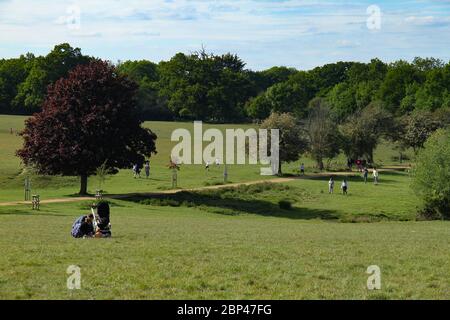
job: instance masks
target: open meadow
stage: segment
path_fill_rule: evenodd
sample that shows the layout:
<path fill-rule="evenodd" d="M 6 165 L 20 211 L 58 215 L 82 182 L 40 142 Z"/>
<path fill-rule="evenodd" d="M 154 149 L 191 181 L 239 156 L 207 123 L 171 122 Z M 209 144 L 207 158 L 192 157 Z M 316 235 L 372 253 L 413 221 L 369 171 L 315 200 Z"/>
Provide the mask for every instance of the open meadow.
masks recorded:
<path fill-rule="evenodd" d="M 79 190 L 79 179 L 75 177 L 46 177 L 24 172 L 19 160 L 14 154 L 21 144 L 21 137 L 9 132 L 21 130 L 25 117 L 15 116 L 0 116 L 0 261 L 0 299 L 325 299 L 450 299 L 450 225 L 448 221 L 416 221 L 417 208 L 420 202 L 410 188 L 409 162 L 413 153 L 407 153 L 410 159 L 400 167 L 395 152 L 388 144 L 383 144 L 375 151 L 375 161 L 385 167 L 380 176 L 380 184 L 365 183 L 358 172 L 336 172 L 335 194 L 328 194 L 328 175 L 318 175 L 312 161 L 306 158 L 283 166 L 283 173 L 293 178 L 283 183 L 260 183 L 252 185 L 164 194 L 171 186 L 171 172 L 167 167 L 171 148 L 170 133 L 180 127 L 190 128 L 193 123 L 149 122 L 144 123 L 158 135 L 156 156 L 151 159 L 151 179 L 134 179 L 130 170 L 123 170 L 107 179 L 102 187 L 108 194 L 130 194 L 140 192 L 162 192 L 153 196 L 133 195 L 111 201 L 113 239 L 72 239 L 69 229 L 76 218 L 89 212 L 90 201 L 42 204 L 40 211 L 32 211 L 29 204 L 2 206 L 1 203 L 23 200 L 23 183 L 26 175 L 31 174 L 33 193 L 41 194 L 42 199 L 71 198 Z M 208 173 L 202 165 L 182 166 L 178 176 L 180 189 L 197 188 L 222 184 L 223 166 L 212 166 Z M 259 175 L 259 166 L 239 165 L 229 167 L 229 182 L 236 183 L 272 179 Z M 82 281 L 81 290 L 67 290 L 67 269 L 71 264 L 81 267 Z M 381 290 L 367 290 L 367 270 L 372 264 L 381 268 Z M 349 194 L 345 197 L 339 193 L 340 182 L 345 176 L 349 181 Z M 343 155 L 332 161 L 332 169 L 339 171 L 346 165 Z M 296 177 L 300 162 L 306 164 L 306 177 Z M 96 192 L 98 180 L 93 176 L 89 181 L 89 192 Z M 242 125 L 206 125 L 203 127 L 234 128 Z"/>

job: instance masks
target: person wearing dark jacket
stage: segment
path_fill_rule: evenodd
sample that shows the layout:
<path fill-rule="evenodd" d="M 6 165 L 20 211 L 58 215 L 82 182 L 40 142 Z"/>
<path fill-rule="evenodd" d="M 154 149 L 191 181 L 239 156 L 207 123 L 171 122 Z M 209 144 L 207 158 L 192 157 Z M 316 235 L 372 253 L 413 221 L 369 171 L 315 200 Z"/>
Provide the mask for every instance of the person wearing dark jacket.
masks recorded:
<path fill-rule="evenodd" d="M 72 227 L 71 235 L 76 238 L 90 237 L 94 236 L 94 231 L 93 222 L 94 218 L 93 214 L 88 214 L 90 215 L 79 217 L 74 223 Z"/>

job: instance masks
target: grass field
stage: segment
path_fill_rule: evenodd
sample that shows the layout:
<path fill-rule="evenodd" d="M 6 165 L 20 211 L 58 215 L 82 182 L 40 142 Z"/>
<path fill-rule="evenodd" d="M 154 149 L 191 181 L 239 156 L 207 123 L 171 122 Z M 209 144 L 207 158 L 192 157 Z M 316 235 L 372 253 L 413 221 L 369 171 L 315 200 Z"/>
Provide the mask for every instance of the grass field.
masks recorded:
<path fill-rule="evenodd" d="M 0 299 L 179 299 L 234 299 L 450 299 L 450 223 L 445 221 L 423 222 L 414 221 L 420 202 L 409 188 L 410 178 L 406 171 L 392 170 L 382 172 L 380 185 L 364 184 L 360 176 L 349 174 L 349 196 L 338 194 L 341 175 L 337 177 L 336 194 L 328 195 L 326 177 L 313 176 L 313 163 L 306 158 L 299 160 L 307 165 L 307 177 L 280 184 L 266 184 L 181 193 L 148 198 L 134 197 L 112 201 L 113 238 L 105 240 L 91 239 L 76 240 L 70 237 L 70 228 L 75 218 L 90 211 L 88 202 L 43 205 L 40 211 L 31 211 L 29 205 L 0 207 Z M 158 134 L 158 155 L 152 159 L 152 179 L 133 179 L 127 169 L 108 179 L 104 188 L 111 193 L 165 190 L 170 188 L 170 172 L 166 167 L 171 146 L 170 133 L 174 129 L 191 123 L 145 123 Z M 0 202 L 21 200 L 24 174 L 13 152 L 20 146 L 21 138 L 9 133 L 10 128 L 19 129 L 23 126 L 24 117 L 0 116 Z M 44 199 L 69 196 L 78 190 L 78 178 L 32 176 L 34 191 L 41 194 Z M 183 166 L 179 175 L 180 187 L 198 187 L 220 183 L 222 170 L 215 167 L 207 174 L 201 166 Z M 235 182 L 261 180 L 258 166 L 235 166 L 230 169 L 230 181 Z M 366 286 L 367 277 L 366 270 L 371 264 L 381 267 L 382 290 L 369 291 Z M 80 266 L 82 274 L 82 290 L 68 290 L 66 286 L 67 275 L 66 270 L 69 265 Z M 375 154 L 375 161 L 384 164 L 395 164 L 395 152 L 386 144 L 382 144 Z M 283 167 L 285 173 L 294 173 L 300 161 Z M 279 201 L 290 201 L 292 209 L 280 209 Z M 342 166 L 345 160 L 341 157 L 335 160 L 335 167 Z M 96 190 L 94 177 L 89 189 Z"/>

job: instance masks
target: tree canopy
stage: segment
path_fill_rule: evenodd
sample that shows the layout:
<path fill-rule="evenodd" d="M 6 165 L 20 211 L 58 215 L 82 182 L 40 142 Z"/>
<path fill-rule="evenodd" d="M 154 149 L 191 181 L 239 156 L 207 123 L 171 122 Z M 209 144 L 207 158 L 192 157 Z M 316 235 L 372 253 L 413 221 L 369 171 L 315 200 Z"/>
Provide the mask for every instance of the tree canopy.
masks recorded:
<path fill-rule="evenodd" d="M 138 84 L 137 105 L 146 120 L 201 120 L 213 122 L 235 122 L 262 121 L 273 112 L 287 112 L 305 120 L 308 116 L 308 104 L 315 98 L 325 98 L 330 108 L 333 119 L 339 123 L 345 122 L 349 117 L 375 102 L 395 116 L 401 116 L 419 110 L 434 112 L 450 108 L 450 63 L 433 58 L 416 58 L 410 62 L 402 60 L 386 63 L 376 58 L 367 63 L 338 61 L 308 70 L 299 70 L 283 66 L 277 66 L 258 71 L 249 70 L 241 58 L 231 53 L 217 55 L 202 50 L 190 54 L 178 53 L 168 60 L 157 63 L 145 60 L 133 61 L 118 61 L 116 70 Z M 13 59 L 0 59 L 0 113 L 31 114 L 42 109 L 42 105 L 48 86 L 67 74 L 75 66 L 88 63 L 93 58 L 83 55 L 80 48 L 73 48 L 67 42 L 56 46 L 47 56 L 35 56 L 29 53 Z"/>
<path fill-rule="evenodd" d="M 43 174 L 73 176 L 81 176 L 80 194 L 87 194 L 87 177 L 93 175 L 100 166 L 106 167 L 110 172 L 115 173 L 122 168 L 129 168 L 135 163 L 143 163 L 145 159 L 156 152 L 155 145 L 156 136 L 151 130 L 142 128 L 135 96 L 137 89 L 136 83 L 118 74 L 114 67 L 108 63 L 98 60 L 94 60 L 86 65 L 80 65 L 71 71 L 66 78 L 62 78 L 50 86 L 41 111 L 26 121 L 26 126 L 22 134 L 24 138 L 23 148 L 17 152 L 25 164 L 36 168 L 39 173 Z"/>

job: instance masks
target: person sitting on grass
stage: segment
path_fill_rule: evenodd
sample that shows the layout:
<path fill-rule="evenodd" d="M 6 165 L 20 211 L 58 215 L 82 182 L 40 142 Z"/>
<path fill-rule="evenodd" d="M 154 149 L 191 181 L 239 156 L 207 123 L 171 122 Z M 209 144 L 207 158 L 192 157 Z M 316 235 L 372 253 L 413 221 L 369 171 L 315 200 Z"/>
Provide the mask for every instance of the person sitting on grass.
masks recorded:
<path fill-rule="evenodd" d="M 94 214 L 90 214 L 86 216 L 85 215 L 78 218 L 77 218 L 72 227 L 71 234 L 74 238 L 80 238 L 93 237 L 94 235 L 94 226 L 93 228 Z"/>
<path fill-rule="evenodd" d="M 348 183 L 346 179 L 345 178 L 342 182 L 341 187 L 343 194 L 343 195 L 347 195 L 348 189 Z"/>

